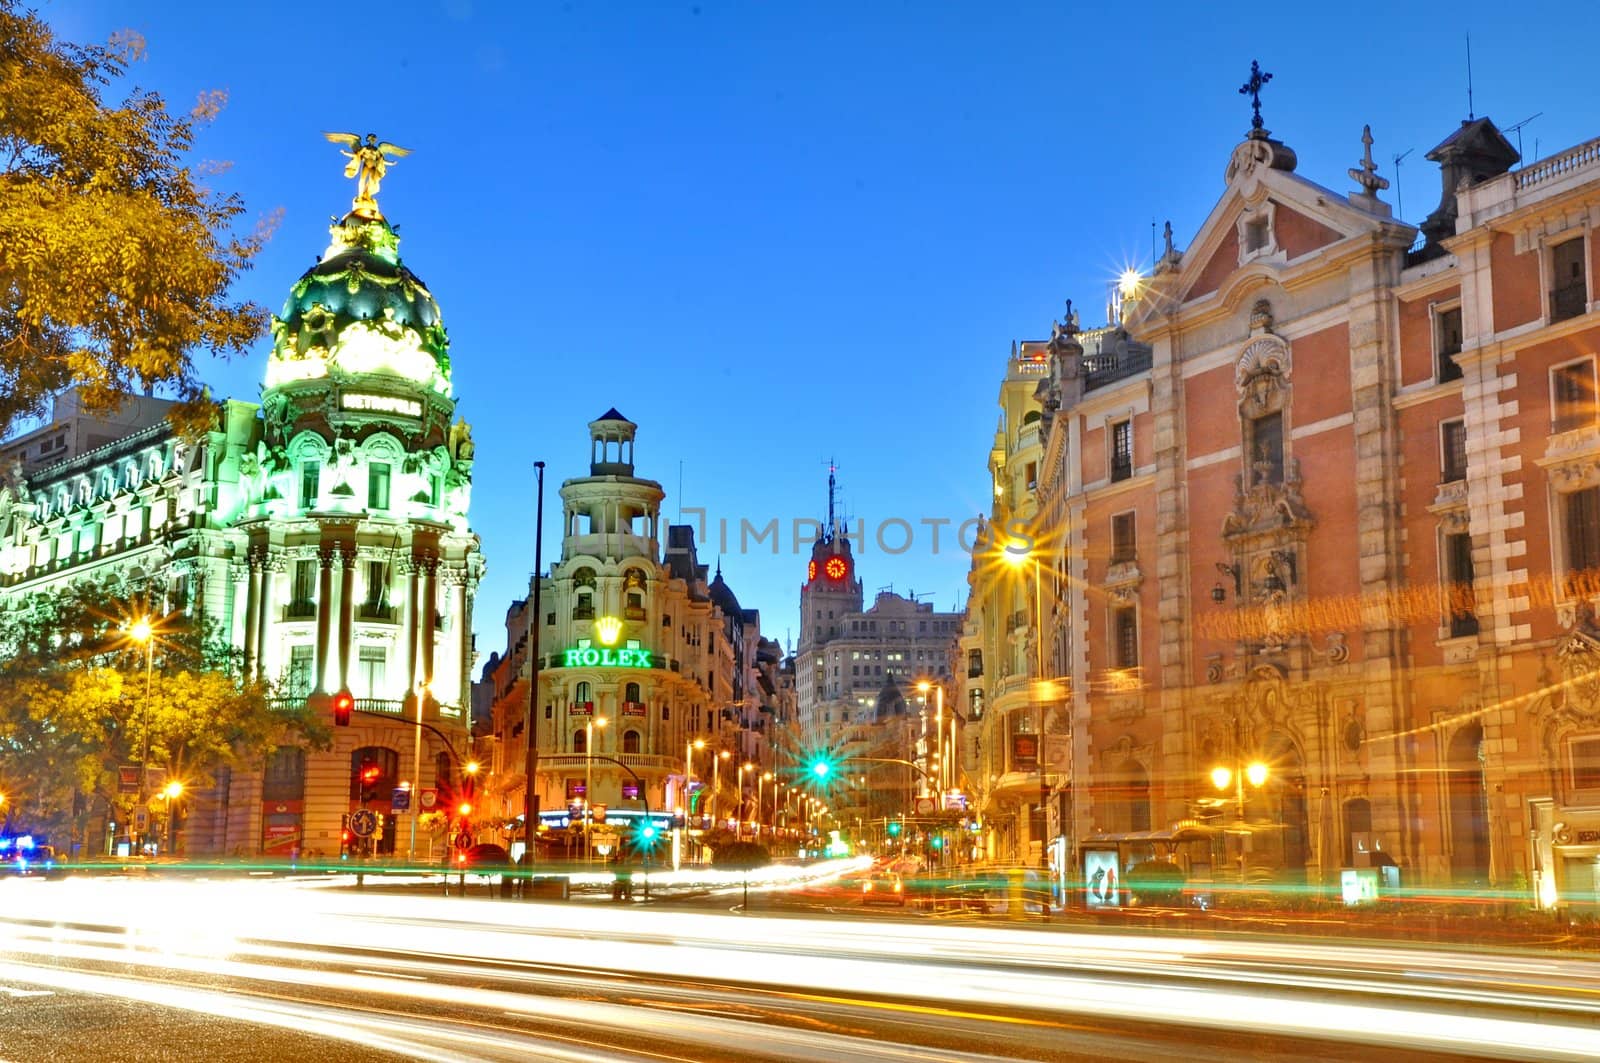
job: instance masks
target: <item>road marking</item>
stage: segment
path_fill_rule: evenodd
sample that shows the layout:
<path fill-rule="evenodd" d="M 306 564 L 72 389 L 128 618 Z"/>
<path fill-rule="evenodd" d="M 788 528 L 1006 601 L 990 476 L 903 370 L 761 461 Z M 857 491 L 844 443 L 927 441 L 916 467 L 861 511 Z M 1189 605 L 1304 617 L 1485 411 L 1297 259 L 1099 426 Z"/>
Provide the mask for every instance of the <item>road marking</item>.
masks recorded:
<path fill-rule="evenodd" d="M 381 970 L 365 969 L 355 968 L 355 973 L 415 981 L 428 981 L 429 979 L 423 976 L 413 975 Z"/>
<path fill-rule="evenodd" d="M 47 996 L 55 995 L 53 991 L 43 990 L 27 990 L 6 986 L 0 986 L 0 992 L 8 996 L 15 998 L 25 998 Z"/>
<path fill-rule="evenodd" d="M 876 1009 L 948 1017 L 1044 1027 L 1062 1027 L 1062 1023 L 1009 1016 L 977 1013 L 931 1006 L 797 993 L 785 993 L 785 995 L 798 999 Z"/>

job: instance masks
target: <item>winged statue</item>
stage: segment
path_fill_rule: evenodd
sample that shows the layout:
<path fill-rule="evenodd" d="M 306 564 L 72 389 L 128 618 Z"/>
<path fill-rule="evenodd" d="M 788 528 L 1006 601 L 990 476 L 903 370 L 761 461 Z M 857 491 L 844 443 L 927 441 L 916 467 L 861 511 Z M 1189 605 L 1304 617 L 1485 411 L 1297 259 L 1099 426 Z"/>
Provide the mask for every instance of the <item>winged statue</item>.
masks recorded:
<path fill-rule="evenodd" d="M 409 155 L 410 151 L 388 142 L 380 142 L 374 133 L 367 134 L 364 141 L 359 134 L 324 132 L 326 139 L 347 149 L 340 151 L 349 161 L 344 171 L 344 176 L 357 178 L 357 194 L 352 208 L 356 214 L 378 214 L 375 198 L 390 161 Z"/>

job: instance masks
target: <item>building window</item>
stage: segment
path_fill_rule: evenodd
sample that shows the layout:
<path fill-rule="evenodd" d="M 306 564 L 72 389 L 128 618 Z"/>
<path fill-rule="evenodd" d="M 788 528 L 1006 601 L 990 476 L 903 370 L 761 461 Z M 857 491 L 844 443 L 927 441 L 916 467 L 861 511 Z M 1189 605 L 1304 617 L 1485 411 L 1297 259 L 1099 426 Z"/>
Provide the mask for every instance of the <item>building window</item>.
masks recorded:
<path fill-rule="evenodd" d="M 370 698 L 377 698 L 381 696 L 385 685 L 387 648 L 383 646 L 364 645 L 358 648 L 357 679 L 360 689 L 358 696 Z"/>
<path fill-rule="evenodd" d="M 1130 420 L 1122 420 L 1111 424 L 1110 471 L 1110 480 L 1116 481 L 1126 480 L 1133 475 L 1133 447 L 1132 426 Z"/>
<path fill-rule="evenodd" d="M 315 594 L 317 570 L 317 561 L 309 559 L 303 559 L 294 561 L 292 581 L 292 598 L 288 608 L 288 616 L 292 618 L 311 617 L 315 612 Z"/>
<path fill-rule="evenodd" d="M 363 616 L 369 618 L 387 619 L 390 613 L 388 598 L 388 567 L 386 562 L 378 561 L 367 561 L 366 566 L 365 581 L 366 597 L 361 610 Z"/>
<path fill-rule="evenodd" d="M 1552 369 L 1553 432 L 1565 432 L 1593 425 L 1596 418 L 1595 366 L 1592 358 Z"/>
<path fill-rule="evenodd" d="M 587 731 L 580 728 L 573 733 L 572 746 L 574 753 L 583 754 L 587 754 Z"/>
<path fill-rule="evenodd" d="M 1265 215 L 1246 219 L 1244 226 L 1244 249 L 1247 254 L 1259 252 L 1267 248 L 1271 241 L 1270 219 Z"/>
<path fill-rule="evenodd" d="M 1112 515 L 1112 542 L 1111 565 L 1132 563 L 1136 557 L 1136 547 L 1135 514 L 1130 512 Z"/>
<path fill-rule="evenodd" d="M 308 644 L 291 646 L 290 659 L 287 681 L 288 689 L 286 693 L 293 698 L 303 697 L 311 693 L 314 688 L 313 675 L 314 647 Z"/>
<path fill-rule="evenodd" d="M 1112 611 L 1113 643 L 1113 667 L 1120 669 L 1130 669 L 1138 667 L 1139 659 L 1137 612 L 1134 606 L 1116 606 Z"/>
<path fill-rule="evenodd" d="M 1027 462 L 1025 468 L 1025 478 L 1028 490 L 1034 490 L 1037 485 L 1037 462 Z"/>
<path fill-rule="evenodd" d="M 1572 740 L 1569 745 L 1570 765 L 1570 783 L 1572 791 L 1583 791 L 1600 792 L 1600 738 L 1587 738 Z"/>
<path fill-rule="evenodd" d="M 1466 533 L 1451 533 L 1444 536 L 1444 562 L 1446 586 L 1446 604 L 1450 637 L 1455 638 L 1474 636 L 1479 632 L 1473 586 L 1474 579 L 1471 536 Z"/>
<path fill-rule="evenodd" d="M 1459 304 L 1443 309 L 1436 309 L 1434 316 L 1434 339 L 1436 362 L 1436 380 L 1441 383 L 1462 378 L 1462 370 L 1454 357 L 1462 350 L 1462 312 Z"/>
<path fill-rule="evenodd" d="M 630 703 L 639 703 L 641 700 L 641 689 L 639 684 L 631 682 L 624 687 L 624 701 Z"/>
<path fill-rule="evenodd" d="M 640 752 L 641 738 L 640 733 L 635 730 L 627 730 L 623 736 L 623 745 L 622 752 L 626 754 L 636 754 Z"/>
<path fill-rule="evenodd" d="M 1273 412 L 1253 419 L 1250 424 L 1251 483 L 1282 484 L 1284 475 L 1283 421 L 1281 412 Z"/>
<path fill-rule="evenodd" d="M 1443 421 L 1440 426 L 1441 438 L 1441 483 L 1457 482 L 1465 479 L 1467 474 L 1466 441 L 1466 431 L 1464 421 L 1460 420 Z"/>
<path fill-rule="evenodd" d="M 1556 245 L 1551 250 L 1551 288 L 1549 296 L 1549 320 L 1553 323 L 1581 315 L 1586 311 L 1587 293 L 1584 261 L 1585 239 L 1579 237 Z"/>
<path fill-rule="evenodd" d="M 1591 487 L 1568 493 L 1564 497 L 1564 530 L 1568 579 L 1580 573 L 1600 570 L 1600 487 Z M 1571 595 L 1570 584 L 1567 595 Z"/>
<path fill-rule="evenodd" d="M 388 510 L 390 503 L 390 484 L 391 474 L 390 465 L 383 463 L 374 463 L 369 467 L 368 484 L 368 508 L 375 510 Z"/>
<path fill-rule="evenodd" d="M 306 460 L 301 467 L 301 480 L 300 491 L 302 508 L 308 510 L 314 509 L 318 501 L 321 469 L 320 462 L 313 460 Z"/>
<path fill-rule="evenodd" d="M 576 703 L 582 705 L 592 702 L 592 696 L 590 683 L 586 681 L 579 681 L 575 687 L 575 694 L 574 699 Z"/>

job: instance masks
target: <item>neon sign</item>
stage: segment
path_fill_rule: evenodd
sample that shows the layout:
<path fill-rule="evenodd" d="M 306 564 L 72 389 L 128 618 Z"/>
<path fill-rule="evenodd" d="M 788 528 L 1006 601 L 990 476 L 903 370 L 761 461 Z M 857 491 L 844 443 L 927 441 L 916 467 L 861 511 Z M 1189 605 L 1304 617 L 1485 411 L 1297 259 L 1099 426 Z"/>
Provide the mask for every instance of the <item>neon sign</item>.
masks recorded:
<path fill-rule="evenodd" d="M 562 667 L 598 667 L 653 668 L 652 651 L 634 647 L 619 648 L 583 646 L 564 651 L 562 658 Z"/>
<path fill-rule="evenodd" d="M 396 414 L 420 419 L 422 412 L 421 403 L 415 400 L 392 396 L 352 393 L 341 394 L 341 408 L 347 410 Z"/>

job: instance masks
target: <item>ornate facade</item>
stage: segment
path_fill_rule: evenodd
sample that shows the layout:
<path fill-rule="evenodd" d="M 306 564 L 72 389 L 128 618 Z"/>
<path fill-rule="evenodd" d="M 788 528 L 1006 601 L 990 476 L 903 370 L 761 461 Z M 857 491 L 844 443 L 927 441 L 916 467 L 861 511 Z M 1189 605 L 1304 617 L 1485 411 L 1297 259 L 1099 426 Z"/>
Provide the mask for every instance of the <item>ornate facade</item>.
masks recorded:
<path fill-rule="evenodd" d="M 357 712 L 328 752 L 284 747 L 260 767 L 223 773 L 212 790 L 195 796 L 183 835 L 190 853 L 338 855 L 342 817 L 365 804 L 386 816 L 376 851 L 407 853 L 412 845 L 408 819 L 392 814 L 391 795 L 404 784 L 427 791 L 450 783 L 467 740 L 473 603 L 484 564 L 467 516 L 474 453 L 469 431 L 454 415 L 448 341 L 433 296 L 399 259 L 397 235 L 374 207 L 339 221 L 323 259 L 296 282 L 274 329 L 261 403 L 219 402 L 209 431 L 189 442 L 158 419 L 62 461 L 14 468 L 5 492 L 0 576 L 7 605 L 66 581 L 110 575 L 151 590 L 166 612 L 193 612 L 239 651 L 247 674 L 273 683 L 284 698 L 311 699 L 330 713 L 333 694 L 349 692 Z M 58 432 L 54 423 L 8 445 L 21 450 Z"/>
<path fill-rule="evenodd" d="M 995 702 L 1007 689 L 991 662 L 1008 652 L 998 618 L 1043 623 L 1045 652 L 1028 662 L 1027 676 L 1058 680 L 1019 711 L 1046 717 L 1060 703 L 1071 768 L 1031 799 L 1040 833 L 1082 849 L 1176 855 L 1194 875 L 1330 882 L 1342 867 L 1395 862 L 1407 883 L 1526 887 L 1544 902 L 1593 901 L 1600 844 L 1600 720 L 1585 700 L 1596 664 L 1592 615 L 1600 542 L 1595 381 L 1600 152 L 1592 142 L 1515 171 L 1516 153 L 1487 118 L 1465 123 L 1428 156 L 1442 167 L 1442 204 L 1417 228 L 1393 218 L 1367 150 L 1347 195 L 1303 177 L 1293 151 L 1256 128 L 1227 160 L 1222 196 L 1186 250 L 1168 245 L 1152 274 L 1132 284 L 1115 328 L 1081 333 L 1070 314 L 1047 344 L 1050 371 L 1036 393 L 1041 434 L 1033 530 L 1045 609 L 1029 615 L 1017 597 L 986 606 L 1004 580 L 978 562 L 966 643 L 983 657 L 968 694 L 990 703 L 983 757 L 1005 738 Z M 1008 436 L 1005 469 L 1027 452 Z"/>

